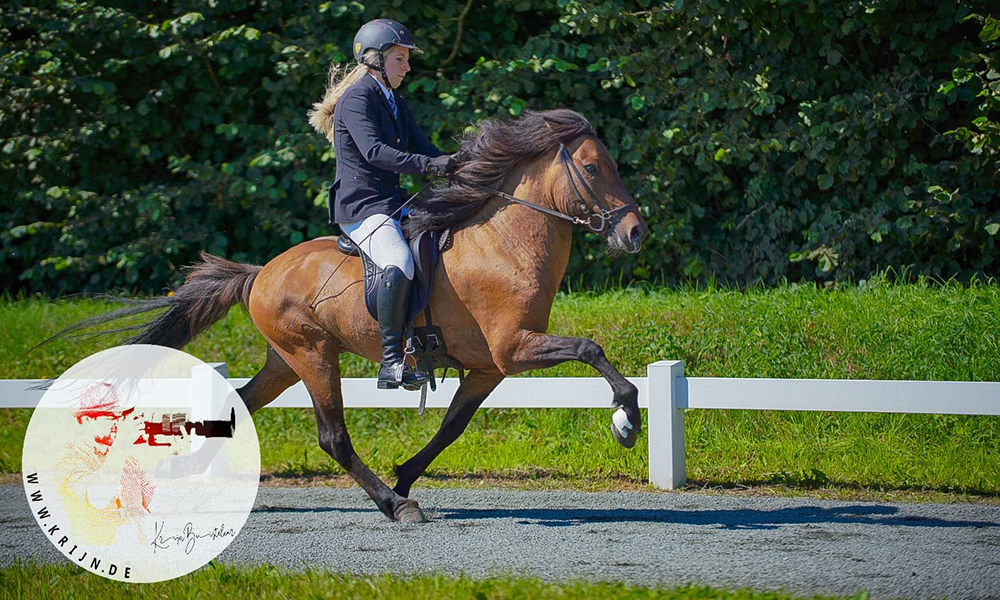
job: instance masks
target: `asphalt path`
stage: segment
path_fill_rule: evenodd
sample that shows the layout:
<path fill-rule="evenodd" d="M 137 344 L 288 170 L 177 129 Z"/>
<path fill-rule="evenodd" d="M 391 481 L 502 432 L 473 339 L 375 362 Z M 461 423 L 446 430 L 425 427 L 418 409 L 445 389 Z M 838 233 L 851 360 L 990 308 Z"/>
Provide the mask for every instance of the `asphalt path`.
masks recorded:
<path fill-rule="evenodd" d="M 1000 507 L 968 504 L 902 504 L 702 495 L 691 493 L 593 493 L 558 491 L 447 490 L 416 489 L 414 493 L 431 522 L 418 525 L 399 525 L 384 518 L 360 489 L 306 488 L 261 488 L 246 527 L 217 560 L 234 565 L 276 564 L 293 569 L 324 568 L 334 572 L 360 574 L 409 574 L 439 572 L 479 577 L 503 574 L 534 576 L 549 581 L 583 580 L 618 581 L 641 586 L 678 586 L 691 583 L 733 589 L 782 590 L 801 595 L 853 595 L 864 589 L 874 598 L 1000 598 Z M 0 486 L 0 565 L 8 565 L 17 557 L 59 562 L 65 561 L 37 527 L 20 486 Z"/>

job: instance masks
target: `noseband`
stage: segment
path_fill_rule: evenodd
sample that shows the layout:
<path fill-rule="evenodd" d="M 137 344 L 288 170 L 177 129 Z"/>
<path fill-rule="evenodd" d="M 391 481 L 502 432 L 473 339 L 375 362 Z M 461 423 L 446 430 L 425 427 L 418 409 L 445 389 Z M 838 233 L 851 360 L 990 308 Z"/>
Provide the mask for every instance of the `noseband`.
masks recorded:
<path fill-rule="evenodd" d="M 513 202 L 526 206 L 543 213 L 586 227 L 595 233 L 602 234 L 618 213 L 627 211 L 637 206 L 635 202 L 627 203 L 615 209 L 607 209 L 580 173 L 572 157 L 564 144 L 560 142 L 559 149 L 559 156 L 571 187 L 576 197 L 580 208 L 587 216 L 570 215 L 517 198 L 510 194 L 482 185 L 453 177 L 456 181 L 488 192 Z M 581 193 L 577 183 L 577 179 L 591 201 L 589 203 Z"/>

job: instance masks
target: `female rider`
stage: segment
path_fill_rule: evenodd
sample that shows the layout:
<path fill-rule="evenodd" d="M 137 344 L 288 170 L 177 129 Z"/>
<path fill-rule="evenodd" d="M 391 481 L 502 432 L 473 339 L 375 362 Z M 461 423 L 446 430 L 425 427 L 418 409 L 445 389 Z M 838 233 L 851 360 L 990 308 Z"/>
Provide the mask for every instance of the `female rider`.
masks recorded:
<path fill-rule="evenodd" d="M 329 199 L 330 223 L 336 223 L 383 272 L 382 285 L 377 294 L 377 308 L 382 347 L 382 359 L 378 375 L 378 389 L 417 389 L 428 380 L 428 375 L 414 370 L 404 361 L 403 332 L 407 315 L 414 263 L 400 227 L 398 210 L 402 204 L 399 174 L 446 176 L 454 170 L 454 159 L 439 150 L 418 127 L 407 104 L 395 91 L 409 70 L 409 52 L 420 52 L 408 30 L 398 22 L 387 19 L 377 19 L 363 25 L 354 38 L 353 53 L 357 66 L 332 67 L 325 96 L 309 113 L 310 124 L 334 144 L 336 155 L 336 175 Z"/>

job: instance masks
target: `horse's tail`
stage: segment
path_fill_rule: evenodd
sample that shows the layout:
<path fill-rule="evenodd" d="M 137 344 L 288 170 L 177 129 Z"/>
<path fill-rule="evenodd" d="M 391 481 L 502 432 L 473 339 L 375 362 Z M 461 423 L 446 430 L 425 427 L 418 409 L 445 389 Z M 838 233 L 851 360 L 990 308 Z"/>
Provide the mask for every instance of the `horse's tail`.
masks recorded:
<path fill-rule="evenodd" d="M 225 316 L 230 308 L 238 303 L 246 310 L 254 280 L 262 267 L 234 262 L 203 252 L 200 256 L 200 261 L 191 267 L 184 283 L 171 294 L 144 300 L 125 300 L 129 306 L 79 322 L 59 332 L 39 345 L 60 337 L 126 317 L 166 308 L 167 310 L 146 324 L 107 330 L 88 334 L 75 334 L 79 337 L 97 336 L 122 331 L 140 329 L 139 333 L 125 343 L 132 344 L 153 344 L 179 349 L 186 345 L 198 334 Z"/>

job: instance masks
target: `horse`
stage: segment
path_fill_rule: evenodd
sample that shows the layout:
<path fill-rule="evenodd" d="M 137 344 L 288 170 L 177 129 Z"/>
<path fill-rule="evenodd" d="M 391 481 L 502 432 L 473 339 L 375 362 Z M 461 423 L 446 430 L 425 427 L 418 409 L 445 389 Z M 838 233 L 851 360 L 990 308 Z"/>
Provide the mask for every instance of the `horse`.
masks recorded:
<path fill-rule="evenodd" d="M 460 436 L 479 407 L 506 376 L 574 360 L 593 366 L 609 383 L 617 410 L 610 429 L 621 445 L 631 448 L 641 428 L 637 389 L 607 359 L 602 348 L 591 339 L 553 336 L 546 333 L 551 307 L 568 263 L 574 222 L 601 234 L 611 251 L 638 252 L 648 229 L 606 148 L 585 118 L 568 108 L 541 112 L 527 111 L 515 119 L 482 121 L 459 141 L 458 169 L 452 179 L 436 183 L 429 198 L 414 205 L 406 226 L 411 235 L 427 229 L 450 228 L 454 246 L 441 254 L 434 274 L 430 308 L 447 341 L 448 352 L 468 369 L 435 435 L 416 455 L 395 468 L 396 484 L 391 488 L 369 469 L 355 451 L 345 424 L 339 358 L 344 351 L 378 362 L 381 356 L 377 323 L 368 315 L 363 298 L 361 260 L 338 252 L 336 235 L 301 242 L 261 266 L 238 263 L 204 253 L 175 291 L 99 317 L 102 322 L 148 310 L 167 308 L 128 342 L 180 348 L 240 303 L 268 344 L 264 367 L 238 392 L 251 415 L 301 379 L 311 397 L 318 426 L 319 446 L 347 471 L 388 518 L 407 523 L 426 521 L 418 503 L 409 497 L 412 485 L 446 447 Z"/>

